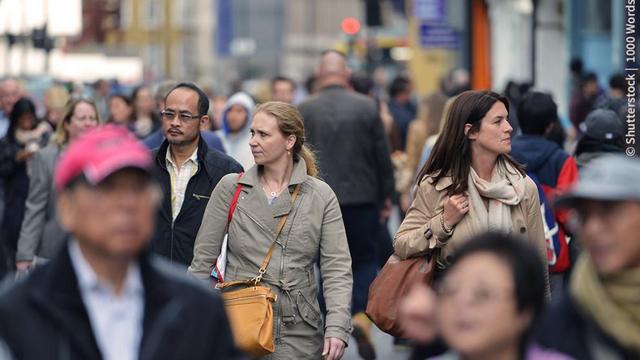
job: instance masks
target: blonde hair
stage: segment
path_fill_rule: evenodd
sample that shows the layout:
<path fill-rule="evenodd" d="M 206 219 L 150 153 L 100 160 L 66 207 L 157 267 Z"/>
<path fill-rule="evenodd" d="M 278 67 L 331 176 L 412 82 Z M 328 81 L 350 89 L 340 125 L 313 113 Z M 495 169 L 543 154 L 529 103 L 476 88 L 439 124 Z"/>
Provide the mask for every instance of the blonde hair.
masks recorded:
<path fill-rule="evenodd" d="M 305 160 L 308 176 L 317 176 L 318 170 L 314 153 L 305 145 L 304 126 L 302 116 L 298 110 L 293 106 L 283 102 L 272 101 L 261 104 L 255 109 L 254 114 L 263 113 L 270 115 L 276 119 L 280 132 L 286 137 L 293 135 L 297 138 L 292 150 L 294 160 L 301 158 Z"/>
<path fill-rule="evenodd" d="M 95 103 L 91 100 L 84 98 L 75 98 L 70 100 L 65 107 L 64 117 L 62 119 L 57 125 L 55 133 L 51 141 L 60 147 L 66 146 L 69 140 L 69 135 L 66 129 L 65 124 L 69 123 L 72 117 L 77 106 L 81 103 L 85 103 L 90 105 L 94 110 L 96 115 L 96 119 L 98 124 L 100 123 L 99 114 Z"/>

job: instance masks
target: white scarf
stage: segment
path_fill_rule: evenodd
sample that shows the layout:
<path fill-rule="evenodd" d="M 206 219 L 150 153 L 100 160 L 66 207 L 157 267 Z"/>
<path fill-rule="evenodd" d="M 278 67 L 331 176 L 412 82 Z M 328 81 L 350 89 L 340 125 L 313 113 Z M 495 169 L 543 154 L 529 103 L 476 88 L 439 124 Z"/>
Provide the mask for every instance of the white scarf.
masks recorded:
<path fill-rule="evenodd" d="M 469 218 L 472 229 L 474 233 L 480 233 L 488 230 L 492 231 L 502 231 L 508 233 L 512 233 L 511 206 L 518 205 L 524 196 L 525 190 L 525 177 L 513 166 L 502 158 L 499 158 L 493 171 L 491 181 L 489 182 L 480 178 L 473 168 L 470 169 L 468 180 L 469 203 L 470 207 L 469 211 L 471 215 Z M 488 210 L 485 206 L 482 197 L 488 198 Z"/>

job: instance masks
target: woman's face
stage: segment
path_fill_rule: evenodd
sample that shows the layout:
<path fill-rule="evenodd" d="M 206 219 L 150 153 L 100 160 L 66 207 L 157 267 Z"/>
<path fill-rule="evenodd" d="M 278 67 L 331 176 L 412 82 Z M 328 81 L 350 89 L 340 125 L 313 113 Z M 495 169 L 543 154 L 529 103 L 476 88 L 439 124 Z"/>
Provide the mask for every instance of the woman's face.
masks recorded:
<path fill-rule="evenodd" d="M 130 120 L 132 109 L 126 102 L 126 101 L 119 97 L 112 97 L 109 102 L 109 111 L 111 115 L 113 121 L 118 124 L 127 124 Z"/>
<path fill-rule="evenodd" d="M 21 115 L 18 119 L 17 124 L 17 128 L 21 130 L 27 130 L 25 131 L 32 130 L 35 126 L 36 122 L 36 118 L 34 113 L 26 112 Z"/>
<path fill-rule="evenodd" d="M 531 322 L 530 311 L 518 312 L 513 277 L 507 263 L 488 251 L 469 255 L 456 264 L 445 277 L 438 290 L 438 325 L 445 340 L 451 348 L 465 356 L 484 355 L 519 345 L 520 338 Z"/>
<path fill-rule="evenodd" d="M 513 129 L 508 121 L 508 113 L 504 104 L 500 101 L 496 101 L 487 113 L 481 120 L 479 130 L 474 132 L 470 131 L 471 124 L 466 124 L 468 131 L 467 136 L 472 142 L 472 148 L 475 152 L 479 152 L 489 153 L 497 155 L 504 154 L 508 154 L 511 150 L 511 136 Z"/>
<path fill-rule="evenodd" d="M 69 141 L 73 141 L 80 135 L 86 131 L 97 126 L 98 125 L 97 116 L 93 106 L 84 102 L 80 102 L 75 107 L 73 114 L 70 119 L 65 125 L 68 135 Z"/>
<path fill-rule="evenodd" d="M 249 144 L 256 164 L 261 165 L 266 165 L 274 163 L 287 156 L 287 151 L 291 149 L 295 143 L 295 137 L 291 136 L 286 139 L 279 130 L 277 121 L 274 117 L 262 112 L 254 115 L 253 122 L 251 128 L 251 137 Z"/>
<path fill-rule="evenodd" d="M 136 97 L 135 101 L 135 105 L 138 113 L 143 114 L 149 114 L 153 112 L 155 108 L 155 103 L 149 88 L 144 87 L 139 90 Z"/>

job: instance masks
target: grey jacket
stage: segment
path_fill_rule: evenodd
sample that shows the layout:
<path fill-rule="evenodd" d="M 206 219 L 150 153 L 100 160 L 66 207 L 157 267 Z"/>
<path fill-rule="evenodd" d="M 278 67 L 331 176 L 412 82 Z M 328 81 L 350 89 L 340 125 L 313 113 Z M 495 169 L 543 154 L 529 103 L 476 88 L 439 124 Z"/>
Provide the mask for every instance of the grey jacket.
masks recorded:
<path fill-rule="evenodd" d="M 228 252 L 225 281 L 246 280 L 255 277 L 275 236 L 275 230 L 280 217 L 289 213 L 263 280 L 279 296 L 274 306 L 274 334 L 276 338 L 276 354 L 270 358 L 308 358 L 309 354 L 322 351 L 322 320 L 317 300 L 317 289 L 314 271 L 314 265 L 318 256 L 327 311 L 324 337 L 336 337 L 347 343 L 351 328 L 351 318 L 350 307 L 352 292 L 351 260 L 340 209 L 336 197 L 329 186 L 316 178 L 307 175 L 304 159 L 295 163 L 288 190 L 284 192 L 269 205 L 259 179 L 258 166 L 252 167 L 239 181 L 243 186 L 229 229 Z M 189 271 L 199 278 L 209 279 L 211 267 L 220 253 L 230 204 L 238 183 L 238 174 L 229 174 L 222 178 L 214 190 L 208 204 L 195 242 L 194 255 Z M 302 184 L 295 204 L 291 204 L 291 194 L 297 184 Z"/>
<path fill-rule="evenodd" d="M 20 232 L 16 260 L 33 260 L 35 256 L 50 259 L 55 255 L 65 242 L 68 237 L 67 232 L 62 229 L 59 224 L 55 206 L 55 192 L 53 184 L 54 169 L 61 152 L 60 148 L 56 144 L 51 144 L 36 153 L 29 163 L 30 181 L 24 218 Z"/>
<path fill-rule="evenodd" d="M 339 86 L 330 86 L 301 104 L 299 108 L 304 120 L 306 139 L 316 153 L 318 159 L 321 176 L 335 192 L 341 205 L 350 205 L 378 203 L 390 196 L 394 190 L 393 170 L 386 138 L 377 107 L 372 99 Z"/>

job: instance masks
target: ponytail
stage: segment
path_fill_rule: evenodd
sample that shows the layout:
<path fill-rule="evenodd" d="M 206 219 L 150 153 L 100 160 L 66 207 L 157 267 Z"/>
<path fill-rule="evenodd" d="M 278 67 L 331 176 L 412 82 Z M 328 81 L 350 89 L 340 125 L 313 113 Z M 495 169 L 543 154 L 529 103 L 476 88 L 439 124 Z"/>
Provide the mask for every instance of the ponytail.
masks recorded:
<path fill-rule="evenodd" d="M 305 145 L 302 146 L 298 154 L 298 156 L 304 160 L 306 164 L 307 175 L 314 177 L 318 176 L 318 171 L 315 154 Z"/>

